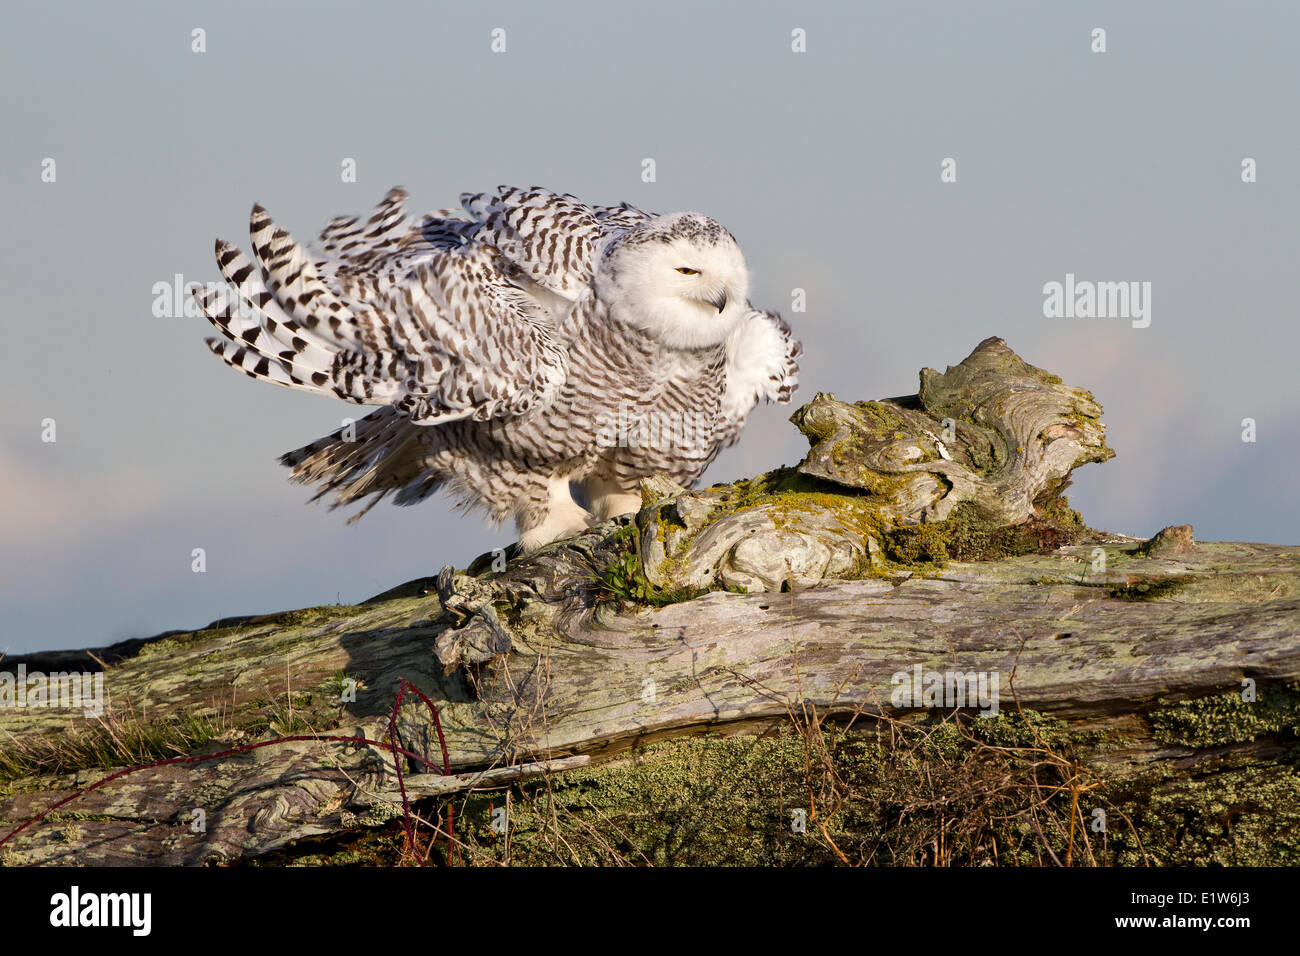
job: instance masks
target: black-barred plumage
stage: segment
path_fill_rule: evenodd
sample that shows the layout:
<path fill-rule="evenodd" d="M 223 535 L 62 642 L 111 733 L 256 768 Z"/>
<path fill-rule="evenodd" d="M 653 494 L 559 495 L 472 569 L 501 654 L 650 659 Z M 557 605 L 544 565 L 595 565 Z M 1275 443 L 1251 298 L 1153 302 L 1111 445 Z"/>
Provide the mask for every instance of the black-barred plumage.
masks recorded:
<path fill-rule="evenodd" d="M 253 261 L 220 240 L 215 255 L 227 287 L 195 293 L 201 307 L 223 337 L 206 340 L 215 354 L 250 377 L 382 408 L 337 432 L 282 457 L 296 481 L 318 485 L 317 498 L 333 492 L 336 506 L 374 496 L 357 517 L 390 493 L 397 504 L 412 504 L 443 488 L 498 521 L 514 517 L 526 550 L 578 531 L 591 521 L 636 509 L 638 480 L 660 472 L 690 487 L 722 448 L 736 440 L 748 412 L 761 400 L 788 402 L 796 385 L 800 346 L 779 316 L 748 305 L 748 274 L 735 238 L 715 221 L 691 212 L 658 217 L 629 205 L 595 206 L 539 188 L 500 187 L 496 192 L 461 195 L 467 217 L 445 210 L 414 223 L 404 212 L 405 191 L 393 189 L 370 216 L 333 219 L 310 252 L 299 245 L 257 205 L 250 220 Z M 574 502 L 572 487 L 579 487 L 587 509 Z"/>

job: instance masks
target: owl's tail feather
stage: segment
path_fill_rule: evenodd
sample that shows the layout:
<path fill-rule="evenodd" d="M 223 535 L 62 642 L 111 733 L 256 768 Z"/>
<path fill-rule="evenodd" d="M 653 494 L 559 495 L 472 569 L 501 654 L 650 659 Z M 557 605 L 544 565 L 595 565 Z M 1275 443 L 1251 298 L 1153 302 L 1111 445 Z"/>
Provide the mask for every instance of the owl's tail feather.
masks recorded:
<path fill-rule="evenodd" d="M 336 396 L 355 403 L 382 404 L 396 397 L 397 383 L 380 372 L 395 358 L 384 340 L 381 320 L 363 309 L 360 317 L 321 279 L 309 254 L 259 206 L 254 206 L 250 221 L 250 236 L 256 264 L 225 240 L 216 240 L 215 257 L 226 283 L 225 288 L 197 288 L 193 294 L 202 311 L 223 337 L 205 340 L 210 349 L 227 364 L 257 379 L 294 389 Z"/>
<path fill-rule="evenodd" d="M 391 408 L 382 408 L 353 423 L 349 422 L 331 434 L 281 456 L 280 463 L 291 469 L 291 481 L 316 486 L 315 500 L 334 493 L 331 510 L 371 495 L 375 496 L 363 509 L 349 518 L 350 523 L 360 518 L 389 493 L 396 492 L 395 503 L 405 505 L 423 500 L 441 488 L 448 478 L 429 467 L 430 458 L 437 452 L 441 437 L 438 428 L 415 425 Z"/>
<path fill-rule="evenodd" d="M 194 293 L 195 299 L 205 315 L 224 337 L 206 339 L 205 343 L 222 361 L 252 378 L 289 388 L 327 395 L 338 395 L 329 383 L 318 385 L 313 382 L 314 365 L 329 365 L 312 354 L 299 361 L 290 344 L 281 341 L 271 329 L 283 329 L 273 320 L 240 307 L 237 300 L 223 295 L 219 290 L 198 288 Z"/>

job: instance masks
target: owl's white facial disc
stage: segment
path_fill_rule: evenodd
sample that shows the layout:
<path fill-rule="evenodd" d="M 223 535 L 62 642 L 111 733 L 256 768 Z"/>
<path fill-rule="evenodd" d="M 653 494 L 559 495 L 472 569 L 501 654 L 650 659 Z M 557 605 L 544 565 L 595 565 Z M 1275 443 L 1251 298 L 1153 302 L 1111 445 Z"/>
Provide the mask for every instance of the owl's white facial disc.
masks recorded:
<path fill-rule="evenodd" d="M 595 277 L 596 293 L 615 319 L 642 330 L 667 346 L 683 349 L 704 349 L 722 344 L 745 316 L 748 308 L 748 273 L 741 250 L 729 232 L 708 217 L 693 213 L 681 213 L 655 218 L 613 241 L 603 252 Z"/>

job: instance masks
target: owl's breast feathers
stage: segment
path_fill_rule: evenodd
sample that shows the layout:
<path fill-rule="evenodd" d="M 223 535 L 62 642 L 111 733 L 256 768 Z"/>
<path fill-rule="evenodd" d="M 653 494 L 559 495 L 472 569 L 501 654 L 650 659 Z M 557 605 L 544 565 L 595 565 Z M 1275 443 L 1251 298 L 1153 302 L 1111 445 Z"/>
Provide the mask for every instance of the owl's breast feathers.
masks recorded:
<path fill-rule="evenodd" d="M 604 308 L 590 300 L 580 303 L 564 325 L 562 341 L 567 355 L 568 377 L 551 402 L 507 423 L 497 423 L 495 430 L 514 452 L 547 460 L 582 460 L 582 469 L 620 475 L 634 486 L 637 475 L 661 472 L 687 484 L 696 480 L 720 448 L 723 425 L 720 419 L 726 359 L 723 346 L 702 350 L 667 349 L 643 332 L 610 318 Z"/>

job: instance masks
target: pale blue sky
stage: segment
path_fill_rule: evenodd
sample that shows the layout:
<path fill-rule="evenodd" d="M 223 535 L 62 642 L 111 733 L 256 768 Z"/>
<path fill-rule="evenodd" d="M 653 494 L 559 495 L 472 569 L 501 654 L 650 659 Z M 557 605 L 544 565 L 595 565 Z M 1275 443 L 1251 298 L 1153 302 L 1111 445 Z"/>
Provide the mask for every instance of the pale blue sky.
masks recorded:
<path fill-rule="evenodd" d="M 919 368 L 958 362 L 986 335 L 1000 334 L 1025 358 L 1093 390 L 1105 407 L 1116 460 L 1078 471 L 1071 499 L 1093 525 L 1138 534 L 1189 521 L 1200 538 L 1300 542 L 1297 298 L 1291 285 L 1300 248 L 1300 7 L 1289 3 L 657 3 L 7 4 L 0 46 L 0 293 L 5 369 L 0 379 L 0 650 L 93 645 L 232 615 L 359 599 L 514 539 L 436 501 L 408 510 L 382 505 L 351 527 L 287 482 L 274 457 L 334 428 L 355 406 L 257 384 L 225 368 L 203 348 L 204 320 L 153 317 L 155 282 L 216 280 L 211 241 L 218 235 L 247 246 L 247 213 L 255 200 L 304 240 L 334 215 L 366 211 L 394 183 L 409 187 L 415 212 L 454 204 L 459 191 L 538 183 L 605 204 L 625 199 L 655 210 L 695 209 L 718 218 L 740 239 L 755 279 L 754 302 L 783 311 L 805 341 L 801 400 L 822 389 L 853 400 L 914 392 Z M 1043 318 L 1042 285 L 1070 272 L 1084 279 L 1151 281 L 1153 322 Z M 705 483 L 797 461 L 805 447 L 779 406 L 757 411 L 740 445 L 718 459 Z M 1091 28 L 1107 29 L 1108 53 L 1090 53 Z M 957 159 L 958 182 L 940 184 L 940 161 Z M 789 312 L 793 287 L 807 289 L 808 312 Z M 358 183 L 340 181 L 342 158 L 357 159 Z M 1242 184 L 1240 162 L 1257 159 L 1259 182 Z M 1240 441 L 1242 418 L 1258 420 L 1258 442 Z M 207 53 L 190 52 L 192 28 L 206 29 Z M 506 29 L 507 52 L 489 51 L 492 28 Z M 656 159 L 658 182 L 640 181 L 642 158 Z M 790 52 L 793 28 L 807 30 L 807 53 Z M 57 420 L 57 443 L 41 443 L 42 419 Z M 194 547 L 207 549 L 207 573 L 191 573 Z M 56 159 L 57 182 L 41 182 L 43 158 Z"/>

